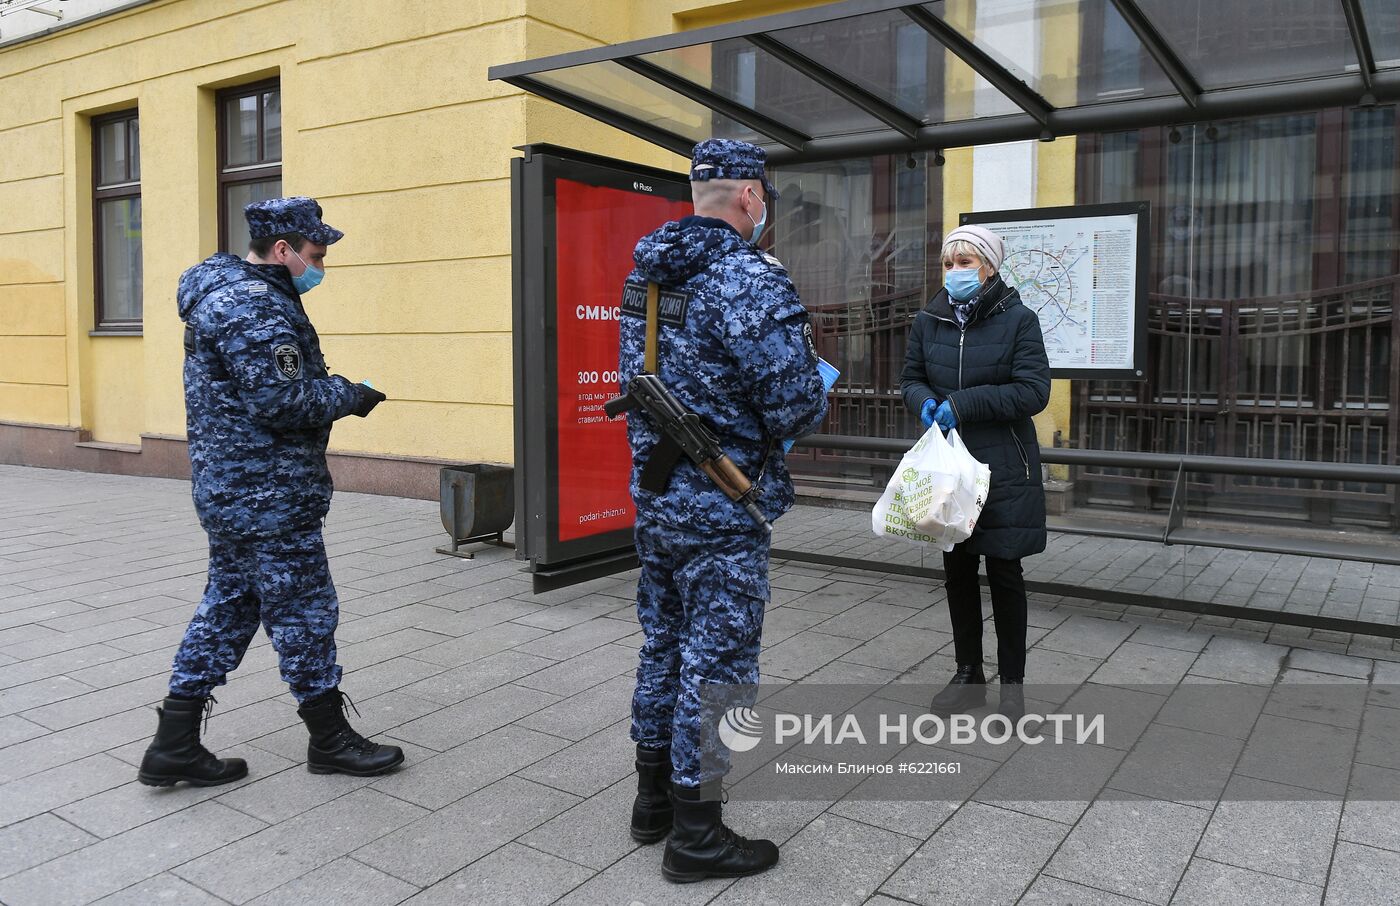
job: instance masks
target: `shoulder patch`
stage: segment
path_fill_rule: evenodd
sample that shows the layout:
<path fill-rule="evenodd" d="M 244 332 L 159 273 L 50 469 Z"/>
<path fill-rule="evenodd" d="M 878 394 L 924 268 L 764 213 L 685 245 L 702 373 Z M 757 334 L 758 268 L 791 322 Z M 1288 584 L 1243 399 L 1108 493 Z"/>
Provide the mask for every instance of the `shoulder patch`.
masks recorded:
<path fill-rule="evenodd" d="M 781 261 L 771 254 L 767 252 L 761 252 L 761 255 L 764 261 L 773 267 L 778 269 L 785 270 L 785 266 L 781 262 Z"/>
<path fill-rule="evenodd" d="M 684 326 L 691 296 L 689 292 L 662 288 L 659 294 L 658 303 L 658 321 L 660 325 L 675 327 Z M 628 282 L 624 286 L 621 311 L 623 316 L 646 319 L 647 286 Z"/>
<path fill-rule="evenodd" d="M 646 318 L 646 286 L 629 282 L 624 284 L 621 306 L 621 312 L 624 316 Z"/>
<path fill-rule="evenodd" d="M 675 290 L 667 290 L 663 289 L 659 295 L 659 322 L 664 325 L 679 327 L 684 326 L 691 294 Z"/>
<path fill-rule="evenodd" d="M 302 357 L 299 348 L 293 344 L 278 344 L 272 351 L 275 366 L 280 377 L 287 380 L 293 380 L 301 377 L 302 367 Z"/>
<path fill-rule="evenodd" d="M 247 287 L 247 291 L 251 294 L 265 294 L 268 290 L 267 284 L 263 282 L 250 282 Z"/>
<path fill-rule="evenodd" d="M 817 357 L 817 352 L 815 344 L 813 331 L 810 320 L 803 322 L 802 330 L 805 343 L 811 355 Z"/>

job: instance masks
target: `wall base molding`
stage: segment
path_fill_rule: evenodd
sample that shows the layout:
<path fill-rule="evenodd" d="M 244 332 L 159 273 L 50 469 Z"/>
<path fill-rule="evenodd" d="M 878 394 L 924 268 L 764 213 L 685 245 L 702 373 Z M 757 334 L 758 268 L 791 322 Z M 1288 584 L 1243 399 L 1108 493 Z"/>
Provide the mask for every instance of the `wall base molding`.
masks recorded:
<path fill-rule="evenodd" d="M 85 431 L 70 427 L 0 421 L 0 464 L 189 480 L 190 470 L 186 441 L 183 437 L 143 433 L 140 446 L 92 441 Z M 327 457 L 336 490 L 433 500 L 439 497 L 439 471 L 442 466 L 456 464 L 462 461 L 403 457 L 330 450 Z"/>

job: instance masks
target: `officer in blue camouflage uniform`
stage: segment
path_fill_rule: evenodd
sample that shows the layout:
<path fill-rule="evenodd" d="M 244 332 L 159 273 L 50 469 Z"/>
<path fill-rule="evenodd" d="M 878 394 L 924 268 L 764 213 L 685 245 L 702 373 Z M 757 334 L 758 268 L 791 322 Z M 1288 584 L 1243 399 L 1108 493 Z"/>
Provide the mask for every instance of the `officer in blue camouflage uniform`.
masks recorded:
<path fill-rule="evenodd" d="M 769 534 L 685 457 L 678 462 L 661 494 L 640 487 L 640 473 L 660 440 L 656 427 L 641 409 L 627 415 L 633 462 L 631 490 L 637 509 L 635 536 L 641 567 L 636 606 L 646 638 L 640 652 L 631 734 L 637 744 L 638 794 L 633 810 L 632 837 L 652 843 L 671 832 L 662 863 L 666 878 L 679 882 L 752 874 L 776 865 L 779 850 L 770 841 L 745 839 L 723 825 L 718 786 L 729 761 L 708 719 L 701 720 L 700 687 L 705 684 L 757 684 L 762 621 L 768 597 Z M 667 305 L 660 320 L 657 362 L 659 377 L 681 403 L 700 416 L 739 468 L 759 487 L 758 505 L 770 522 L 792 507 L 794 497 L 780 442 L 813 431 L 828 409 L 808 319 L 789 276 L 779 262 L 756 247 L 776 194 L 764 174 L 766 152 L 751 143 L 712 139 L 695 146 L 690 177 L 695 215 L 664 225 L 637 243 L 629 283 L 681 294 L 682 303 Z M 623 387 L 644 367 L 646 313 L 624 303 L 621 323 L 620 375 Z"/>
<path fill-rule="evenodd" d="M 291 689 L 310 733 L 308 768 L 315 773 L 379 774 L 403 762 L 402 749 L 372 743 L 354 731 L 345 717 L 334 635 L 339 611 L 321 531 L 333 490 L 325 456 L 332 422 L 349 415 L 365 417 L 385 396 L 371 387 L 330 375 L 300 297 L 321 282 L 326 249 L 344 235 L 321 221 L 321 208 L 312 198 L 292 197 L 257 202 L 244 208 L 252 243 L 247 259 L 219 253 L 182 274 L 177 295 L 179 314 L 186 326 L 184 373 L 188 442 L 196 510 L 210 541 L 206 591 L 174 659 L 169 695 L 160 709 L 159 727 L 138 771 L 141 783 L 213 785 L 234 781 L 248 774 L 243 759 L 218 759 L 200 744 L 200 717 L 213 703 L 211 692 L 237 667 L 261 623 L 279 655 L 281 676 Z"/>

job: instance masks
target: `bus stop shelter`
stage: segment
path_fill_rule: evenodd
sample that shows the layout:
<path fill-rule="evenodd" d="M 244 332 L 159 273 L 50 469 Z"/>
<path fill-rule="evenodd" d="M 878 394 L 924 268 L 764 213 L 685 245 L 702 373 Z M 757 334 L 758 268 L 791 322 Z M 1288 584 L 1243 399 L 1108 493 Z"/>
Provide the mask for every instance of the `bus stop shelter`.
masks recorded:
<path fill-rule="evenodd" d="M 978 3 L 847 0 L 821 7 L 492 67 L 490 76 L 681 156 L 706 137 L 740 138 L 764 146 L 774 167 L 796 167 L 869 155 L 918 155 L 938 166 L 948 149 L 1059 139 L 1148 128 L 1188 129 L 1239 118 L 1289 114 L 1326 107 L 1371 108 L 1400 101 L 1400 11 L 1386 0 L 1338 0 L 1283 12 L 1264 0 L 1008 0 Z M 537 144 L 515 163 L 517 499 L 522 557 L 531 560 L 538 582 L 566 582 L 629 566 L 631 539 L 626 516 L 607 509 L 584 513 L 597 531 L 572 532 L 560 517 L 561 465 L 573 457 L 560 433 L 563 373 L 561 321 L 602 306 L 564 304 L 558 291 L 570 265 L 559 244 L 567 215 L 556 211 L 553 179 L 587 172 L 597 186 L 646 192 L 651 212 L 661 218 L 688 197 L 684 176 Z M 1400 484 L 1400 469 L 1393 462 L 1283 461 L 1255 457 L 1044 447 L 1044 463 L 1157 472 L 1171 496 L 1161 527 L 1052 518 L 1051 530 L 1156 542 L 1398 564 L 1400 549 L 1321 533 L 1301 538 L 1188 526 L 1185 488 L 1192 473 L 1314 482 L 1323 490 L 1349 482 L 1392 488 Z M 798 447 L 899 455 L 908 439 L 847 434 L 807 437 Z M 775 551 L 775 556 L 937 576 L 924 562 L 879 562 L 800 551 Z M 1230 607 L 1143 593 L 1099 592 L 1126 603 L 1238 616 Z M 1088 57 L 1041 40 L 1047 34 L 1111 33 L 1114 52 Z M 1278 621 L 1321 628 L 1396 635 L 1395 626 L 1279 612 Z M 541 181 L 527 176 L 532 159 L 561 157 L 569 164 Z M 628 255 L 614 251 L 624 269 L 600 279 L 602 300 L 620 288 Z M 871 48 L 894 48 L 893 59 L 872 66 Z M 586 218 L 575 222 L 574 237 L 590 229 Z M 576 374 L 607 376 L 605 364 Z M 580 254 L 607 257 L 599 248 Z"/>
<path fill-rule="evenodd" d="M 1346 0 L 1310 5 L 1303 50 L 1294 35 L 1284 47 L 1252 46 L 1248 51 L 1222 56 L 1201 25 L 1202 19 L 1226 30 L 1242 22 L 1265 24 L 1279 15 L 1275 4 L 1257 0 L 1032 0 L 978 5 L 1003 8 L 1004 14 L 969 23 L 951 2 L 911 3 L 898 0 L 848 0 L 806 10 L 493 67 L 489 75 L 687 157 L 695 142 L 711 137 L 743 138 L 765 146 L 775 166 L 867 154 L 941 149 L 1120 130 L 1151 125 L 1201 123 L 1242 115 L 1281 113 L 1329 105 L 1372 105 L 1400 98 L 1400 12 L 1385 0 Z M 1130 85 L 1116 85 L 1110 97 L 1084 90 L 1096 74 L 1037 54 L 1027 54 L 1014 21 L 1028 15 L 1046 29 L 1092 22 L 1130 29 L 1150 66 L 1138 67 Z M 888 33 L 909 22 L 917 25 L 927 46 L 918 57 L 929 62 L 925 74 L 942 80 L 931 92 L 910 92 L 898 73 L 879 83 L 851 58 L 851 36 Z M 741 71 L 721 76 L 712 62 L 743 53 L 749 75 L 760 68 L 781 74 L 785 97 L 802 99 L 777 109 Z"/>

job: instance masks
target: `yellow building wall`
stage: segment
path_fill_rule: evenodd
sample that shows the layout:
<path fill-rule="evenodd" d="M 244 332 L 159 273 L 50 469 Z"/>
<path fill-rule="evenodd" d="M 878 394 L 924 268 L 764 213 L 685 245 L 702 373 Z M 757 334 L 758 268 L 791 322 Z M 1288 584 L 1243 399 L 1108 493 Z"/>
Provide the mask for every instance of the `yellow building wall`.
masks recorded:
<path fill-rule="evenodd" d="M 63 287 L 62 133 L 56 118 L 20 118 L 9 114 L 9 103 L 0 103 L 0 410 L 13 420 L 31 423 L 63 423 L 67 420 L 65 326 Z M 0 98 L 9 96 L 0 82 Z"/>
<path fill-rule="evenodd" d="M 526 139 L 526 101 L 514 88 L 485 79 L 488 65 L 528 57 L 527 34 L 536 29 L 525 0 L 468 3 L 410 0 L 391 5 L 345 0 L 162 0 L 0 50 L 0 281 L 0 421 L 77 426 L 99 441 L 138 443 L 142 434 L 184 435 L 181 328 L 173 303 L 180 272 L 217 250 L 215 91 L 274 75 L 281 79 L 284 126 L 283 192 L 318 196 L 328 221 L 348 234 L 329 254 L 327 282 L 305 300 L 333 369 L 356 380 L 369 378 L 391 396 L 371 419 L 341 421 L 333 435 L 332 448 L 416 457 L 511 461 L 512 449 L 508 159 Z M 140 110 L 142 159 L 144 326 L 140 337 L 93 336 L 90 117 L 134 106 Z"/>
<path fill-rule="evenodd" d="M 112 337 L 93 342 L 88 354 L 90 366 L 85 373 L 84 395 L 89 401 L 89 416 L 86 424 L 92 439 L 117 443 L 139 443 L 144 429 L 144 367 L 143 344 L 140 340 Z"/>

